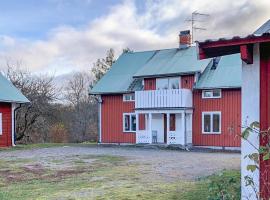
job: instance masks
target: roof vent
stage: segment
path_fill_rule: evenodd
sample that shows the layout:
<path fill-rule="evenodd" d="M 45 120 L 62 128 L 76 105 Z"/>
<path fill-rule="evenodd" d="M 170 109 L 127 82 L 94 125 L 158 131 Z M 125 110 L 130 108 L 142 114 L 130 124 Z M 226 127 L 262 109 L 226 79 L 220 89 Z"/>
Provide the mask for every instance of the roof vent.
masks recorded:
<path fill-rule="evenodd" d="M 217 68 L 220 61 L 221 57 L 217 57 L 213 59 L 213 61 L 212 65 L 211 70 L 215 70 Z"/>

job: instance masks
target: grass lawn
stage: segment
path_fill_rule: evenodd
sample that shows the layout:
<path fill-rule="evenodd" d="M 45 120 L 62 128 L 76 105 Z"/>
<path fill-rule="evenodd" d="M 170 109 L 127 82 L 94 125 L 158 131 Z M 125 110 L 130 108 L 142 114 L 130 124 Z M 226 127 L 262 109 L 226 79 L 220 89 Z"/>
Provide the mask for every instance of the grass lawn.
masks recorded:
<path fill-rule="evenodd" d="M 18 200 L 39 199 L 37 200 L 54 199 L 72 200 L 79 199 L 95 199 L 99 200 L 104 199 L 130 200 L 141 199 L 154 199 L 159 200 L 163 199 L 186 200 L 203 200 L 208 198 L 208 191 L 211 180 L 223 180 L 224 176 L 229 177 L 240 177 L 240 172 L 236 171 L 227 171 L 222 175 L 215 175 L 194 181 L 167 181 L 154 176 L 149 176 L 146 171 L 142 171 L 139 163 L 129 162 L 124 157 L 101 155 L 79 155 L 75 156 L 61 158 L 49 157 L 44 160 L 36 159 L 1 158 L 0 163 L 0 200 Z M 51 147 L 55 145 L 44 145 L 42 146 L 36 146 L 36 148 Z M 21 147 L 22 150 L 27 147 Z"/>

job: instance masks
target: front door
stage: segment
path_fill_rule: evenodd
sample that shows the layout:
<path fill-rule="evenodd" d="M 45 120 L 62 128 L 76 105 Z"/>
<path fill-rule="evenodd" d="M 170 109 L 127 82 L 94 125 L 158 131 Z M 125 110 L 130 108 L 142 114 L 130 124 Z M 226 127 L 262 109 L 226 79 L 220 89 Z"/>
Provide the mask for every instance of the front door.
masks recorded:
<path fill-rule="evenodd" d="M 167 143 L 167 114 L 163 114 L 164 124 L 164 143 Z"/>

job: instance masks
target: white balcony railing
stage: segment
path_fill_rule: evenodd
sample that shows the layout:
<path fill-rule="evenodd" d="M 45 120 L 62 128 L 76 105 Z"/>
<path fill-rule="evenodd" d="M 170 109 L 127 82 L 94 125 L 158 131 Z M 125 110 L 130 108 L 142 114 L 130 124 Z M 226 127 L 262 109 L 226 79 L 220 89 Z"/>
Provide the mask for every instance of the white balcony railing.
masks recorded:
<path fill-rule="evenodd" d="M 188 89 L 173 89 L 169 90 L 156 90 L 140 91 L 136 91 L 135 94 L 135 108 L 173 108 L 192 107 L 192 91 Z"/>

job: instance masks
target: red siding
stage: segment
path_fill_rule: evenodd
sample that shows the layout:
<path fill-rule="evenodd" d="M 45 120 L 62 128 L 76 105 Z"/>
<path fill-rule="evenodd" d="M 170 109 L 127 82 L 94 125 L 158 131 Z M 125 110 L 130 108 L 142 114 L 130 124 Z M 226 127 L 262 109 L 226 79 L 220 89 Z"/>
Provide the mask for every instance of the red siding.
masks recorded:
<path fill-rule="evenodd" d="M 241 132 L 241 90 L 222 90 L 222 98 L 218 99 L 202 99 L 202 91 L 194 91 L 193 96 L 194 113 L 193 114 L 193 145 L 198 146 L 211 146 L 234 147 L 240 147 L 240 139 L 239 135 Z M 202 111 L 221 111 L 221 134 L 202 134 Z"/>
<path fill-rule="evenodd" d="M 123 113 L 133 113 L 134 111 L 134 106 L 135 108 L 134 102 L 123 102 L 123 95 L 109 95 L 105 96 L 102 96 L 102 117 L 101 122 L 102 120 L 102 143 L 135 143 L 136 139 L 136 134 L 134 133 L 124 133 L 123 130 Z"/>
<path fill-rule="evenodd" d="M 270 48 L 270 44 L 265 44 L 267 45 L 261 45 L 261 49 L 260 50 L 261 54 L 260 63 L 260 127 L 262 131 L 263 131 L 267 130 L 270 126 L 270 80 L 270 54 L 269 56 Z M 260 190 L 261 196 L 259 196 L 263 199 L 269 199 L 270 197 L 270 189 L 269 191 L 270 183 L 270 161 L 263 161 L 262 155 L 261 154 L 260 161 Z M 260 144 L 264 146 L 268 144 L 269 142 L 269 138 L 267 137 L 263 137 L 261 133 L 260 142 Z"/>
<path fill-rule="evenodd" d="M 154 78 L 145 78 L 144 81 L 144 90 L 156 90 L 156 79 Z"/>
<path fill-rule="evenodd" d="M 181 88 L 190 89 L 192 89 L 194 84 L 194 75 L 183 75 L 185 76 L 181 76 Z"/>
<path fill-rule="evenodd" d="M 0 113 L 2 113 L 2 135 L 0 135 L 0 147 L 5 147 L 12 146 L 12 117 L 11 104 L 9 103 L 0 103 Z"/>

